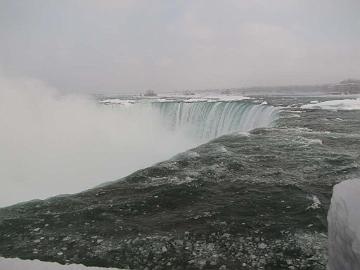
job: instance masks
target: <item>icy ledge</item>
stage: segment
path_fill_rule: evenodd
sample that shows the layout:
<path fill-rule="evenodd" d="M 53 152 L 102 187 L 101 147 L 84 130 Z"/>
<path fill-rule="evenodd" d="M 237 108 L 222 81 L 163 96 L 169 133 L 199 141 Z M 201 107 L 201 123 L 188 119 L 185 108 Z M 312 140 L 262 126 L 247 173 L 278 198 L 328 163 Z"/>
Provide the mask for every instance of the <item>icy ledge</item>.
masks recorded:
<path fill-rule="evenodd" d="M 13 270 L 69 270 L 119 270 L 121 269 L 110 268 L 88 267 L 78 264 L 63 265 L 53 262 L 42 262 L 38 260 L 23 260 L 16 258 L 4 258 L 0 257 L 0 269 Z"/>
<path fill-rule="evenodd" d="M 334 187 L 331 203 L 328 215 L 329 254 L 328 267 L 329 270 L 355 270 L 360 269 L 360 179 L 355 179 L 342 182 Z"/>
<path fill-rule="evenodd" d="M 317 101 L 313 101 L 308 104 L 303 105 L 301 108 L 306 109 L 315 109 L 336 110 L 360 110 L 360 98 L 356 98 L 358 99 L 352 99 L 332 100 L 326 101 L 318 103 L 314 103 Z"/>

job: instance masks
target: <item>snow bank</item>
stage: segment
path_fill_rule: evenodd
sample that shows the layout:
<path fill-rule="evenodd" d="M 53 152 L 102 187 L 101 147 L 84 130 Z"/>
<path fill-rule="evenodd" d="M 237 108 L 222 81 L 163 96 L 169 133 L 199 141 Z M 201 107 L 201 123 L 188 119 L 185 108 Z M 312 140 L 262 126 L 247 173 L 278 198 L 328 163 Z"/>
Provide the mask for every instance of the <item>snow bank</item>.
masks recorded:
<path fill-rule="evenodd" d="M 316 103 L 310 102 L 310 104 L 306 104 L 302 106 L 301 107 L 301 108 L 306 109 L 316 109 L 337 110 L 360 110 L 360 98 L 356 98 L 358 99 L 350 99 L 336 100 L 332 100 Z"/>
<path fill-rule="evenodd" d="M 328 215 L 329 256 L 328 267 L 329 270 L 351 270 L 360 269 L 360 189 L 360 179 L 355 179 L 342 182 L 334 187 L 333 195 L 330 208 Z"/>
<path fill-rule="evenodd" d="M 103 269 L 110 270 L 118 270 L 120 269 L 111 268 L 89 267 L 87 267 L 83 265 L 77 264 L 63 265 L 53 262 L 44 262 L 37 260 L 23 260 L 16 258 L 10 258 L 12 259 L 4 258 L 0 257 L 0 269 L 3 270 L 39 270 L 105 270 Z"/>

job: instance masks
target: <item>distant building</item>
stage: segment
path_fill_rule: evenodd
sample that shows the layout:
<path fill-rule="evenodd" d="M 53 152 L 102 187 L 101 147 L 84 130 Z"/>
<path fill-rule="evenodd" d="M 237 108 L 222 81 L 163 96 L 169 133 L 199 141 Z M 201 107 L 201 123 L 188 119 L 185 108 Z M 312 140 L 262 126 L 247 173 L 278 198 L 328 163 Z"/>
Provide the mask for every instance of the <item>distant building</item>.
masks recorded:
<path fill-rule="evenodd" d="M 348 80 L 344 80 L 339 83 L 335 85 L 335 90 L 336 92 L 340 92 L 342 94 L 360 94 L 360 80 L 350 79 L 346 79 Z"/>
<path fill-rule="evenodd" d="M 150 90 L 148 90 L 142 95 L 150 97 L 155 96 L 156 96 L 158 95 L 154 92 L 156 91 Z"/>

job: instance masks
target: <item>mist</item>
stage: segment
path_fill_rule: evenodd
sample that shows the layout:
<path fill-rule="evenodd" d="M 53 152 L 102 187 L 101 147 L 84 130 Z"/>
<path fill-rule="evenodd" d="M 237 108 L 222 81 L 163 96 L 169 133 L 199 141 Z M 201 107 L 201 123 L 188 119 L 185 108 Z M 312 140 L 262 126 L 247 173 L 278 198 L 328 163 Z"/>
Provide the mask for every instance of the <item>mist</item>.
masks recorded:
<path fill-rule="evenodd" d="M 0 206 L 8 205 L 22 201 L 47 197 L 53 195 L 78 192 L 105 182 L 118 179 L 136 170 L 168 158 L 175 154 L 192 146 L 194 142 L 179 133 L 172 133 L 162 125 L 157 115 L 146 112 L 114 109 L 97 103 L 92 98 L 82 95 L 64 95 L 38 80 L 0 78 L 0 179 Z"/>

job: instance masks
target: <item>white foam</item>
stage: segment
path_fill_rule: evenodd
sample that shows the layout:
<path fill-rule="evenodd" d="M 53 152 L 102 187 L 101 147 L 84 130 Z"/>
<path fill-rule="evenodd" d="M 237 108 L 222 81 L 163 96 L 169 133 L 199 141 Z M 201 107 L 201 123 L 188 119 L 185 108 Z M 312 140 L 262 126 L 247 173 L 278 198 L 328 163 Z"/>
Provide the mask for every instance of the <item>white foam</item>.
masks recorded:
<path fill-rule="evenodd" d="M 76 264 L 62 265 L 58 263 L 52 262 L 44 262 L 37 260 L 23 260 L 16 258 L 4 258 L 0 257 L 0 269 L 3 270 L 21 270 L 19 269 L 28 270 L 105 270 L 103 269 L 110 270 L 120 270 L 116 268 L 89 267 L 80 264 Z"/>
<path fill-rule="evenodd" d="M 316 103 L 317 104 L 312 103 L 301 106 L 301 108 L 306 109 L 316 109 L 337 110 L 360 110 L 360 98 L 356 98 L 358 99 L 348 99 L 336 100 L 332 100 Z"/>

